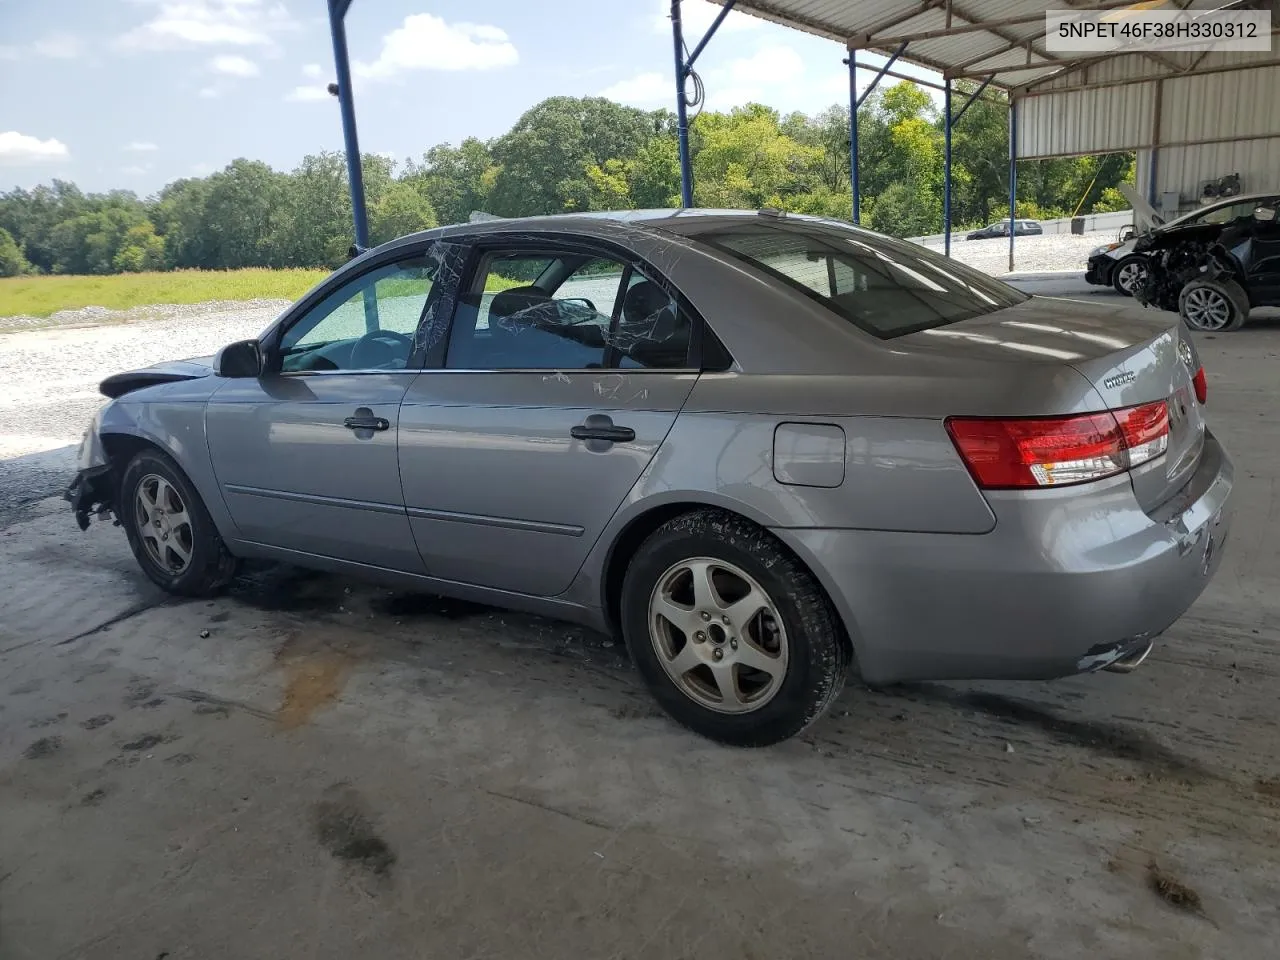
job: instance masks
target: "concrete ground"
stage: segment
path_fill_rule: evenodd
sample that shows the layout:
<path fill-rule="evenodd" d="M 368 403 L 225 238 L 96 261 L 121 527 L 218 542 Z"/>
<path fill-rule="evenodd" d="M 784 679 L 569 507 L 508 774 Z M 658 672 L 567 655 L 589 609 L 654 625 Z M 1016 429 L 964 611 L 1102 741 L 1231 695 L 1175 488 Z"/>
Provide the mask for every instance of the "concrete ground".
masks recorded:
<path fill-rule="evenodd" d="M 657 713 L 617 645 L 571 626 L 274 567 L 248 571 L 225 598 L 190 603 L 163 598 L 141 578 L 118 529 L 98 523 L 81 535 L 62 502 L 40 499 L 8 510 L 0 528 L 0 959 L 69 958 L 640 958 L 862 957 L 867 958 L 1273 958 L 1280 924 L 1275 867 L 1280 821 L 1277 679 L 1280 674 L 1280 542 L 1275 537 L 1280 448 L 1276 377 L 1280 324 L 1199 340 L 1210 383 L 1209 418 L 1237 461 L 1239 513 L 1219 576 L 1138 672 L 1035 684 L 929 684 L 874 691 L 852 684 L 828 717 L 799 738 L 767 751 L 730 751 L 687 734 Z"/>

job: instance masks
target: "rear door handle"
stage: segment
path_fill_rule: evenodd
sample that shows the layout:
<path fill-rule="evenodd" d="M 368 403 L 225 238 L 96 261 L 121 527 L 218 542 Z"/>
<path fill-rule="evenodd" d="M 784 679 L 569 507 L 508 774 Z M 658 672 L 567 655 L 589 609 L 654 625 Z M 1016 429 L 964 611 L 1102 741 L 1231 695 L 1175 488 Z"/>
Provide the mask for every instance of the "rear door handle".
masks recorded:
<path fill-rule="evenodd" d="M 579 440 L 593 440 L 617 443 L 618 442 L 632 442 L 636 436 L 635 432 L 631 427 L 611 425 L 579 425 L 572 427 L 570 432 L 572 437 Z"/>
<path fill-rule="evenodd" d="M 369 417 L 355 416 L 353 417 L 347 417 L 344 421 L 344 427 L 354 430 L 384 431 L 389 429 L 390 424 L 387 419 L 379 417 Z"/>

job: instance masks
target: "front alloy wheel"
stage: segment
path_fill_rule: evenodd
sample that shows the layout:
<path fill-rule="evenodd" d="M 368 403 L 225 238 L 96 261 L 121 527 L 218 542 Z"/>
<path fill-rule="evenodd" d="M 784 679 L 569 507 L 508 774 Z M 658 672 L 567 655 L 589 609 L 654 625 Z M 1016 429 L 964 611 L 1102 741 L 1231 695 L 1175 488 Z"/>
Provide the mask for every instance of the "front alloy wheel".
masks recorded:
<path fill-rule="evenodd" d="M 191 520 L 178 490 L 164 478 L 156 474 L 147 474 L 136 487 L 135 506 L 136 529 L 143 546 L 154 563 L 174 577 L 181 575 L 190 565 L 194 541 Z"/>
<path fill-rule="evenodd" d="M 1145 281 L 1147 274 L 1147 268 L 1144 262 L 1138 258 L 1130 258 L 1118 265 L 1115 272 L 1114 285 L 1118 292 L 1126 296 L 1133 296 Z"/>

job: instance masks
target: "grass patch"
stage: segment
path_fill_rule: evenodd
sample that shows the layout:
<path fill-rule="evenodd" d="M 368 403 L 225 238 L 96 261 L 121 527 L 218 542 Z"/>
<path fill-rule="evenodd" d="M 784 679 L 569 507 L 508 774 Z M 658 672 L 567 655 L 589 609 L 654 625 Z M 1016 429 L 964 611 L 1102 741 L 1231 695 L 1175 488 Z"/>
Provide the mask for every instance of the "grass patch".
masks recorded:
<path fill-rule="evenodd" d="M 0 279 L 0 317 L 22 315 L 46 317 L 60 310 L 96 306 L 117 310 L 152 304 L 191 304 L 213 300 L 296 299 L 329 274 L 325 269 L 283 269 L 249 268 L 230 271 L 207 271 L 191 270 L 98 276 L 54 275 Z"/>

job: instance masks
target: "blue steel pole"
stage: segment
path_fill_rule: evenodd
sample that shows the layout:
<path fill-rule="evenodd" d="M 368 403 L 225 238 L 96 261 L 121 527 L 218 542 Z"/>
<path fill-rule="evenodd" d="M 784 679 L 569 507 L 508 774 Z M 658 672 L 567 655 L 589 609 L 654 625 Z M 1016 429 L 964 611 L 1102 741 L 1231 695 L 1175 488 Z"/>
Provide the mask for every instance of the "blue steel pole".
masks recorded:
<path fill-rule="evenodd" d="M 856 52 L 850 49 L 849 56 L 844 62 L 848 65 L 849 73 L 850 115 L 850 154 L 851 174 L 852 220 L 853 224 L 860 224 L 859 144 L 858 137 L 858 112 L 859 102 L 856 85 Z"/>
<path fill-rule="evenodd" d="M 1016 103 L 1010 93 L 1009 104 L 1009 257 L 1008 268 L 1011 273 L 1014 269 L 1015 259 L 1015 250 L 1014 246 L 1016 221 L 1017 164 L 1017 114 Z"/>
<path fill-rule="evenodd" d="M 944 169 L 943 200 L 944 255 L 950 257 L 951 244 L 952 162 L 952 81 L 947 77 L 944 89 Z"/>
<path fill-rule="evenodd" d="M 349 1 L 330 0 L 329 13 L 339 100 L 352 204 L 356 244 L 363 248 L 368 248 L 369 238 L 360 153 L 358 141 L 344 18 Z"/>
<path fill-rule="evenodd" d="M 676 79 L 679 160 L 680 167 L 682 208 L 689 208 L 693 207 L 692 188 L 692 176 L 689 152 L 686 89 L 687 71 L 685 63 L 681 13 L 681 0 L 671 0 L 671 11 Z"/>

